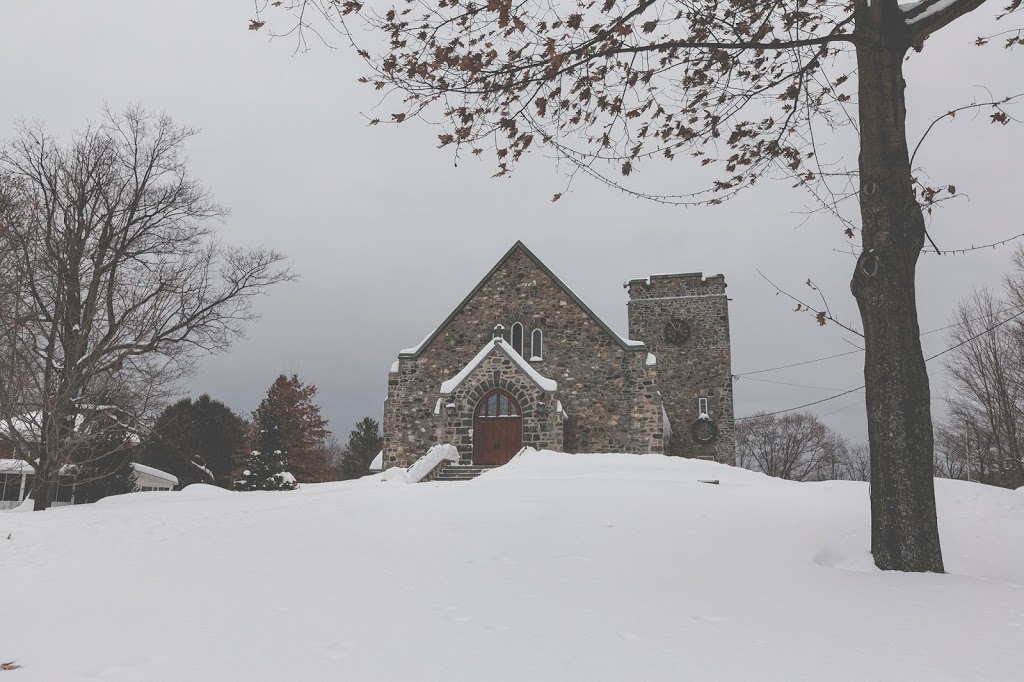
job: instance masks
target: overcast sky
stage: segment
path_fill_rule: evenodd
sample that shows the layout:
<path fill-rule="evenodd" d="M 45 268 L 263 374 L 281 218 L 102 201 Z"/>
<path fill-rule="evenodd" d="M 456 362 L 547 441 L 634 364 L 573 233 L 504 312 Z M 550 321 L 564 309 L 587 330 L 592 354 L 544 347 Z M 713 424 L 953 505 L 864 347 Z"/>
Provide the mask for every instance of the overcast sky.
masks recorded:
<path fill-rule="evenodd" d="M 292 43 L 245 30 L 254 5 L 246 0 L 77 0 L 0 3 L 0 59 L 5 76 L 0 108 L 0 137 L 8 139 L 18 118 L 40 118 L 60 134 L 97 118 L 104 101 L 117 110 L 134 101 L 203 129 L 188 147 L 193 171 L 232 212 L 221 233 L 227 243 L 265 245 L 285 252 L 301 280 L 275 289 L 258 303 L 262 317 L 229 354 L 206 359 L 190 393 L 207 392 L 245 414 L 254 409 L 277 374 L 294 372 L 318 386 L 323 410 L 339 440 L 366 414 L 380 420 L 389 367 L 400 349 L 416 344 L 439 323 L 516 240 L 521 239 L 615 330 L 626 333 L 626 279 L 664 272 L 723 272 L 730 287 L 734 373 L 743 373 L 849 351 L 857 338 L 832 325 L 821 329 L 763 281 L 756 270 L 802 296 L 807 277 L 819 283 L 839 317 L 858 323 L 856 307 L 848 289 L 853 258 L 837 252 L 845 244 L 839 225 L 822 215 L 805 223 L 799 212 L 808 199 L 784 182 L 764 185 L 721 207 L 680 209 L 634 200 L 593 182 L 578 180 L 558 204 L 549 199 L 566 184 L 554 162 L 536 154 L 510 179 L 491 179 L 491 162 L 465 158 L 456 168 L 448 150 L 435 149 L 437 131 L 424 125 L 366 127 L 364 114 L 384 115 L 370 89 L 357 83 L 361 64 L 349 51 L 320 48 L 295 56 Z M 971 199 L 952 202 L 933 219 L 931 233 L 944 250 L 997 241 L 1023 232 L 1019 206 L 1022 190 L 1019 155 L 1024 146 L 1024 130 L 991 126 L 985 118 L 958 117 L 954 125 L 940 124 L 919 156 L 935 184 L 954 184 Z M 988 86 L 997 96 L 1024 91 L 1024 54 L 970 45 L 1002 3 L 990 2 L 973 16 L 930 40 L 926 52 L 907 63 L 909 120 L 914 141 L 933 117 L 986 94 L 976 86 Z M 919 267 L 918 296 L 922 331 L 943 326 L 956 303 L 976 286 L 997 286 L 1009 267 L 1011 246 L 953 257 L 923 256 Z M 807 403 L 862 384 L 862 354 L 755 377 L 804 387 L 742 379 L 735 383 L 737 416 Z M 863 399 L 853 394 L 811 408 L 829 424 L 853 439 L 866 440 Z M 682 157 L 670 166 L 643 170 L 654 184 L 685 189 L 692 170 Z M 946 347 L 943 332 L 923 337 L 927 355 Z M 932 370 L 934 397 L 945 392 L 940 365 Z"/>

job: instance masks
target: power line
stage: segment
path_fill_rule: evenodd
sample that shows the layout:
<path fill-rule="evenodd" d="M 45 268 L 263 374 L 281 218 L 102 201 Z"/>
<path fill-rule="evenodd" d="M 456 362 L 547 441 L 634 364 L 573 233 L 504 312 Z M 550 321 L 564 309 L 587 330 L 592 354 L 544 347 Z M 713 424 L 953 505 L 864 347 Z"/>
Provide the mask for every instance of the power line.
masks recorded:
<path fill-rule="evenodd" d="M 836 358 L 847 356 L 856 353 L 863 352 L 863 349 L 855 349 L 850 351 L 795 363 L 733 375 L 734 379 L 795 367 L 802 366 Z M 988 314 L 960 322 L 956 322 L 945 326 L 929 330 L 920 334 L 921 337 L 953 328 L 965 322 L 973 322 L 991 316 Z M 996 315 L 1013 311 L 1024 311 L 1024 307 L 1014 306 L 992 313 Z"/>
<path fill-rule="evenodd" d="M 750 377 L 745 377 L 746 380 L 779 385 L 810 389 L 830 391 L 836 391 L 841 389 L 829 387 L 823 387 L 786 382 Z"/>
<path fill-rule="evenodd" d="M 1015 314 L 1001 321 L 963 341 L 925 359 L 926 363 L 947 353 L 957 349 L 993 331 L 999 327 L 1024 315 L 1024 309 L 1022 309 Z M 861 386 L 841 392 L 832 396 L 797 406 L 773 412 L 760 414 L 737 418 L 736 421 L 740 421 L 758 417 L 772 416 L 809 407 L 836 399 L 865 388 L 865 384 Z"/>
<path fill-rule="evenodd" d="M 864 385 L 812 402 L 790 408 L 768 413 L 761 413 L 744 417 L 737 418 L 736 421 L 741 421 L 754 418 L 771 416 L 801 409 L 830 401 L 857 391 L 864 389 Z"/>
<path fill-rule="evenodd" d="M 759 374 L 784 369 L 810 364 L 862 352 L 861 348 L 849 351 L 811 360 L 804 361 L 781 366 L 732 375 L 735 377 L 733 378 L 747 377 L 755 374 Z"/>
<path fill-rule="evenodd" d="M 998 323 L 974 336 L 963 341 L 940 352 L 925 359 L 925 363 L 963 346 L 972 341 L 1019 317 L 1024 316 L 1024 308 L 1014 315 Z"/>
<path fill-rule="evenodd" d="M 856 406 L 863 404 L 863 399 L 858 399 L 857 401 L 848 404 L 835 410 L 833 410 L 824 414 L 818 415 L 819 419 L 832 415 L 850 408 Z"/>

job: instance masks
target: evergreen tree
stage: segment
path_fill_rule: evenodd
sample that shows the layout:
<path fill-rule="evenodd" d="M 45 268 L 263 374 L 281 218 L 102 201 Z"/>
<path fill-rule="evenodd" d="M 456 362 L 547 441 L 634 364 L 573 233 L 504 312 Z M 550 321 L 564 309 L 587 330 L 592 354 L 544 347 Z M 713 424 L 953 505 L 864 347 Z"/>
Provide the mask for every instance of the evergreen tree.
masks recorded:
<path fill-rule="evenodd" d="M 281 450 L 264 452 L 253 450 L 246 460 L 245 468 L 234 484 L 235 489 L 241 491 L 266 490 L 294 490 L 297 486 L 295 477 L 287 471 L 288 464 L 286 455 Z"/>
<path fill-rule="evenodd" d="M 368 474 L 370 465 L 382 448 L 383 440 L 379 432 L 379 423 L 369 417 L 366 417 L 356 424 L 356 428 L 350 433 L 349 440 L 342 462 L 342 474 L 344 479 L 357 478 Z"/>
<path fill-rule="evenodd" d="M 252 415 L 258 450 L 262 452 L 282 452 L 297 480 L 303 482 L 319 482 L 328 478 L 328 463 L 325 458 L 323 444 L 329 433 L 326 420 L 322 418 L 319 406 L 313 401 L 318 391 L 314 385 L 304 385 L 294 373 L 291 377 L 279 376 L 269 389 L 267 395 Z"/>
<path fill-rule="evenodd" d="M 182 486 L 194 483 L 206 483 L 231 488 L 240 455 L 246 449 L 247 429 L 245 421 L 224 404 L 204 394 L 196 400 L 184 399 L 167 407 L 157 420 L 152 433 L 143 448 L 142 459 L 146 463 L 177 476 Z"/>

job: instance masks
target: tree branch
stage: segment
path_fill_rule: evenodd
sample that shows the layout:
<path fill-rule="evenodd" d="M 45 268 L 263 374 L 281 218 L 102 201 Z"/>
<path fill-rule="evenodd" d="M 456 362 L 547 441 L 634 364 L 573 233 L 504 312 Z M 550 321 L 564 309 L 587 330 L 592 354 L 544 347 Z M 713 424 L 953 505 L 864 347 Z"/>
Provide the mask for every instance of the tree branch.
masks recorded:
<path fill-rule="evenodd" d="M 919 45 L 932 34 L 943 28 L 960 17 L 980 7 L 986 0 L 929 0 L 924 0 L 903 13 L 908 32 L 909 41 L 911 45 Z"/>

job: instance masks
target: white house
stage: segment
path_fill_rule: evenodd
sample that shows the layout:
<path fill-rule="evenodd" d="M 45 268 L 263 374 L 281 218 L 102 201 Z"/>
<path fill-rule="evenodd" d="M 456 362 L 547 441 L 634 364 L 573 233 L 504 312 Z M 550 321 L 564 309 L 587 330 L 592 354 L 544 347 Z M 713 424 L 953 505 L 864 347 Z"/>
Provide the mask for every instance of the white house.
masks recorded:
<path fill-rule="evenodd" d="M 29 495 L 35 470 L 28 461 L 17 459 L 0 459 L 0 510 L 9 509 L 19 506 Z M 174 475 L 149 466 L 137 463 L 131 463 L 136 475 L 136 492 L 171 491 L 178 485 L 179 481 Z M 57 490 L 52 506 L 56 507 L 74 504 L 74 492 L 73 477 L 63 467 Z"/>

